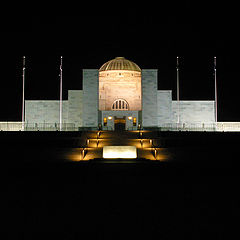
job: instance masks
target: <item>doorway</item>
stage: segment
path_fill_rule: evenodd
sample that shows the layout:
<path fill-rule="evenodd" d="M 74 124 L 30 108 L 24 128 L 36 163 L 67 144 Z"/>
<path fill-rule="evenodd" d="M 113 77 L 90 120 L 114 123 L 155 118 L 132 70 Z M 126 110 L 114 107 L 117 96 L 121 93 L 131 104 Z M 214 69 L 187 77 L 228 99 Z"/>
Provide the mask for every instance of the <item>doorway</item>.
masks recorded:
<path fill-rule="evenodd" d="M 124 131 L 126 127 L 126 119 L 125 117 L 121 118 L 119 118 L 115 117 L 114 120 L 114 127 L 115 131 Z"/>

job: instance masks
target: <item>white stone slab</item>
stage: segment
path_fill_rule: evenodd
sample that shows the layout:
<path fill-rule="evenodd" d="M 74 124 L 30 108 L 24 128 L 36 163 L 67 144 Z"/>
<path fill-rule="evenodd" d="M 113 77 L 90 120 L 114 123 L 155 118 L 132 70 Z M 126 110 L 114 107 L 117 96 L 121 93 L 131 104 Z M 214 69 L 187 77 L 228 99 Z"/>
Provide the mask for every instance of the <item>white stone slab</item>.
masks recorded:
<path fill-rule="evenodd" d="M 116 158 L 137 158 L 137 151 L 136 146 L 104 146 L 103 149 L 103 158 L 111 158 L 109 159 Z"/>

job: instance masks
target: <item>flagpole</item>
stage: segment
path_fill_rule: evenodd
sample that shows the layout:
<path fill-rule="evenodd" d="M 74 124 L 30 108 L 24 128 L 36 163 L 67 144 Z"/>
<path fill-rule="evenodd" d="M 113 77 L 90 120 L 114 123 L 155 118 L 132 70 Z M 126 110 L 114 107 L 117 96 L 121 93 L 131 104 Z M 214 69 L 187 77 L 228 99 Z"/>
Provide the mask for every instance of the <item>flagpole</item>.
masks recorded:
<path fill-rule="evenodd" d="M 214 58 L 214 73 L 215 87 L 215 121 L 217 124 L 217 85 L 216 70 L 216 55 Z"/>
<path fill-rule="evenodd" d="M 59 108 L 60 112 L 59 117 L 60 117 L 59 121 L 60 125 L 60 131 L 62 131 L 62 57 L 61 55 L 60 70 L 60 110 Z"/>
<path fill-rule="evenodd" d="M 178 125 L 180 121 L 179 104 L 179 58 L 177 55 L 177 62 L 176 66 L 177 72 L 177 112 L 178 110 L 177 115 L 177 121 Z"/>
<path fill-rule="evenodd" d="M 22 131 L 24 131 L 25 125 L 25 56 L 23 56 L 23 62 L 22 77 Z"/>

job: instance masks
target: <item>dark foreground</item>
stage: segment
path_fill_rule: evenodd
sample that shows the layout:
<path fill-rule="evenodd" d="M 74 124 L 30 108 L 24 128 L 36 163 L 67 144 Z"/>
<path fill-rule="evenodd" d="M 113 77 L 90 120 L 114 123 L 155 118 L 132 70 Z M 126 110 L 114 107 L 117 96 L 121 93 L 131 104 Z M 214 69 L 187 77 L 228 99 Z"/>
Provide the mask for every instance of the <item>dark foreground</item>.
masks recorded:
<path fill-rule="evenodd" d="M 71 148 L 77 145 L 79 133 L 50 133 L 47 137 L 46 133 L 4 133 L 0 133 L 1 155 L 2 194 L 1 199 L 2 232 L 7 234 L 7 239 L 124 239 L 136 239 L 140 238 L 149 239 L 217 239 L 238 239 L 238 232 L 240 212 L 239 183 L 239 146 L 240 134 L 226 133 L 164 133 L 162 137 L 166 139 L 164 147 L 173 153 L 174 158 L 170 161 L 162 162 L 142 160 L 121 161 L 123 160 L 105 161 L 99 159 L 83 162 L 72 162 L 60 161 L 56 152 L 59 147 Z M 42 152 L 49 152 L 43 159 Z"/>

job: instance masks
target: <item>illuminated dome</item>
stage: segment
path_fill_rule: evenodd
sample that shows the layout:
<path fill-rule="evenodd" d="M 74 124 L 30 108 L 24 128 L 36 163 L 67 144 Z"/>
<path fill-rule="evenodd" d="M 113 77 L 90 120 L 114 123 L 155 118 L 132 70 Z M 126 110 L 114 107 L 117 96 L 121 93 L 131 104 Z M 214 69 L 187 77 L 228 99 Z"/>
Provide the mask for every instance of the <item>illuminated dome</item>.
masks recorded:
<path fill-rule="evenodd" d="M 103 71 L 116 70 L 125 70 L 136 71 L 141 72 L 141 70 L 138 65 L 131 61 L 126 59 L 123 57 L 116 57 L 116 58 L 109 61 L 102 65 L 100 69 L 99 68 L 99 72 Z"/>

